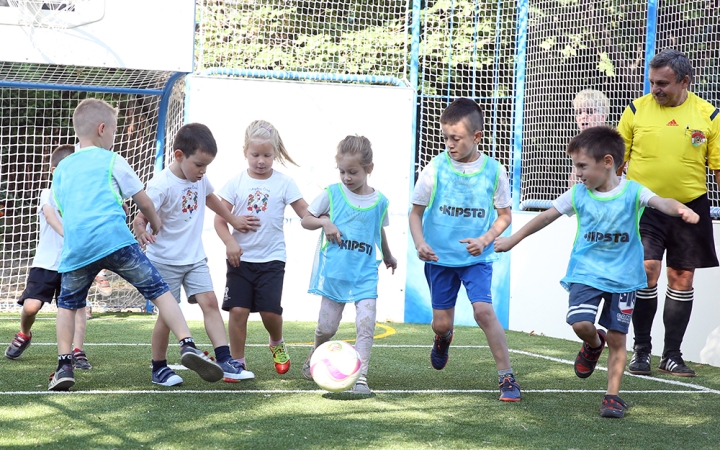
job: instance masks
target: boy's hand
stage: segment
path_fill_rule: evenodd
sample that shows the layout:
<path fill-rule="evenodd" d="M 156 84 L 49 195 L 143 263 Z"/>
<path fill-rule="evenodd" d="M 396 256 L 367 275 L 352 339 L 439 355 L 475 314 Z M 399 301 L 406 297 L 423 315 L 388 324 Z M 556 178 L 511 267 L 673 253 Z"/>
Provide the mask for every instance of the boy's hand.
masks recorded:
<path fill-rule="evenodd" d="M 226 253 L 228 261 L 232 267 L 239 267 L 240 263 L 240 258 L 243 253 L 242 249 L 234 239 L 226 244 Z"/>
<path fill-rule="evenodd" d="M 467 244 L 466 248 L 469 253 L 473 256 L 479 256 L 490 243 L 484 235 L 478 238 L 469 238 L 463 239 L 459 241 L 460 243 Z"/>
<path fill-rule="evenodd" d="M 256 232 L 258 227 L 260 226 L 260 221 L 258 217 L 251 215 L 242 215 L 240 216 L 234 216 L 230 224 L 233 228 L 240 232 L 245 233 L 249 231 Z"/>
<path fill-rule="evenodd" d="M 679 208 L 678 212 L 683 221 L 688 222 L 686 223 L 694 224 L 698 223 L 699 219 L 699 215 L 689 208 L 684 206 Z"/>
<path fill-rule="evenodd" d="M 145 249 L 147 245 L 156 242 L 155 236 L 145 230 L 140 231 L 136 229 L 136 238 L 141 248 Z"/>
<path fill-rule="evenodd" d="M 323 226 L 323 231 L 328 241 L 340 245 L 343 243 L 341 238 L 342 234 L 339 230 L 334 224 L 328 219 L 324 221 L 327 222 Z"/>
<path fill-rule="evenodd" d="M 425 242 L 424 242 L 416 247 L 418 254 L 419 259 L 426 261 L 432 261 L 437 262 L 438 258 L 431 247 Z"/>
<path fill-rule="evenodd" d="M 150 224 L 152 231 L 152 235 L 157 235 L 162 227 L 162 222 L 160 218 L 156 215 L 155 216 L 156 220 L 150 220 Z"/>
<path fill-rule="evenodd" d="M 506 252 L 510 250 L 514 247 L 514 244 L 510 238 L 500 237 L 495 239 L 494 248 L 496 252 Z"/>
<path fill-rule="evenodd" d="M 392 256 L 386 256 L 383 260 L 385 264 L 388 269 L 392 268 L 392 274 L 394 274 L 395 270 L 397 267 L 397 259 Z"/>

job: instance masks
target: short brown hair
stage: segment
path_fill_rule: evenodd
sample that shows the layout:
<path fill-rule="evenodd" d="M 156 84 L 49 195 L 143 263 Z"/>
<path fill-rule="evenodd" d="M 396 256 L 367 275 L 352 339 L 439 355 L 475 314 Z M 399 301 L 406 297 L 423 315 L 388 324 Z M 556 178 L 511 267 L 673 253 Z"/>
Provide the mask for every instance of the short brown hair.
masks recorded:
<path fill-rule="evenodd" d="M 473 100 L 466 98 L 458 98 L 449 105 L 442 113 L 440 119 L 440 124 L 457 124 L 466 118 L 470 128 L 468 131 L 471 133 L 478 131 L 482 132 L 484 127 L 484 115 L 480 106 Z"/>
<path fill-rule="evenodd" d="M 55 168 L 63 159 L 71 154 L 75 152 L 75 146 L 70 144 L 64 144 L 57 147 L 52 153 L 50 157 L 50 164 L 51 168 Z"/>
<path fill-rule="evenodd" d="M 568 145 L 566 152 L 569 156 L 577 152 L 583 151 L 592 157 L 597 161 L 601 161 L 607 155 L 613 157 L 615 169 L 617 169 L 623 164 L 625 151 L 625 144 L 623 138 L 615 129 L 605 126 L 599 126 L 586 129 L 572 139 Z"/>

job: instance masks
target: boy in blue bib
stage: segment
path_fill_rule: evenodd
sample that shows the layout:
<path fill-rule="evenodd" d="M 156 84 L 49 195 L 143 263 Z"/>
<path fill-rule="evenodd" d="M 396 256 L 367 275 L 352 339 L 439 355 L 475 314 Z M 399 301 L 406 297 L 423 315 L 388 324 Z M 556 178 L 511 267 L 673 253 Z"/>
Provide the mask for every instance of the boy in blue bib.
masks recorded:
<path fill-rule="evenodd" d="M 498 370 L 501 401 L 520 402 L 520 388 L 514 377 L 510 362 L 505 332 L 493 310 L 491 293 L 492 263 L 496 258 L 492 243 L 511 223 L 511 203 L 508 178 L 504 167 L 497 161 L 478 150 L 484 124 L 483 111 L 473 100 L 462 98 L 454 101 L 442 114 L 440 120 L 447 149 L 432 160 L 422 172 L 414 189 L 409 220 L 410 229 L 419 258 L 425 262 L 425 273 L 430 289 L 433 312 L 432 328 L 436 335 L 431 353 L 431 365 L 438 370 L 443 369 L 448 361 L 448 350 L 452 340 L 455 306 L 460 285 L 464 285 L 473 308 L 475 320 L 485 333 Z"/>
<path fill-rule="evenodd" d="M 63 218 L 64 240 L 58 271 L 62 276 L 60 293 L 57 299 L 58 366 L 50 381 L 48 390 L 65 391 L 75 384 L 71 353 L 76 314 L 86 306 L 87 293 L 97 274 L 103 269 L 111 270 L 133 285 L 147 299 L 160 309 L 160 317 L 180 341 L 182 364 L 197 373 L 207 381 L 217 381 L 223 377 L 223 370 L 196 347 L 184 317 L 167 284 L 141 250 L 126 223 L 126 215 L 122 205 L 123 199 L 132 197 L 140 210 L 148 219 L 154 234 L 158 232 L 162 225 L 152 201 L 145 192 L 141 181 L 125 159 L 111 151 L 117 127 L 117 111 L 104 101 L 90 98 L 81 102 L 74 112 L 73 123 L 79 143 L 75 153 L 65 158 L 55 169 L 52 184 L 53 198 Z"/>
<path fill-rule="evenodd" d="M 643 248 L 639 233 L 638 223 L 644 208 L 648 206 L 671 216 L 679 216 L 687 223 L 697 223 L 699 216 L 689 208 L 675 200 L 660 197 L 636 182 L 619 178 L 615 173 L 623 163 L 624 141 L 618 132 L 604 125 L 587 129 L 570 141 L 567 149 L 581 184 L 577 184 L 553 202 L 553 206 L 536 217 L 511 237 L 495 239 L 495 252 L 509 251 L 523 239 L 548 225 L 564 214 L 578 217 L 578 228 L 566 275 L 560 283 L 569 293 L 569 307 L 566 320 L 584 343 L 574 362 L 575 374 L 582 379 L 592 374 L 606 342 L 610 350 L 608 361 L 608 388 L 601 405 L 601 417 L 623 418 L 628 406 L 618 395 L 627 356 L 626 338 L 634 307 L 637 290 L 648 286 L 643 263 Z M 594 324 L 601 300 L 605 300 L 598 322 L 609 331 L 597 330 Z"/>

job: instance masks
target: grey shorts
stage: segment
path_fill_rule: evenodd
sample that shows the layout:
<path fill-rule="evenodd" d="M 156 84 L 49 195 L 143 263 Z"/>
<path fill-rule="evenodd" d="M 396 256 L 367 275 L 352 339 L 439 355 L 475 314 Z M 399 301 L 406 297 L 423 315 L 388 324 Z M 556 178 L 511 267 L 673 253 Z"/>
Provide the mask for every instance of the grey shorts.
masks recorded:
<path fill-rule="evenodd" d="M 196 263 L 183 265 L 169 265 L 162 263 L 152 262 L 165 281 L 169 286 L 171 293 L 180 304 L 182 286 L 185 290 L 189 303 L 197 303 L 194 295 L 213 291 L 213 286 L 206 258 Z"/>

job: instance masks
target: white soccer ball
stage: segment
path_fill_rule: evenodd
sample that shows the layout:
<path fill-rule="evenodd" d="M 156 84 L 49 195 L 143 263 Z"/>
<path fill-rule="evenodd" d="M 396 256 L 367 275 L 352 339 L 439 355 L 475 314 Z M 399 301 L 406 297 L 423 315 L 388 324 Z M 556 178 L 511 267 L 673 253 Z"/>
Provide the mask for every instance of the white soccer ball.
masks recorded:
<path fill-rule="evenodd" d="M 321 388 L 331 392 L 339 392 L 347 390 L 354 386 L 361 373 L 361 360 L 360 356 L 356 350 L 351 344 L 341 341 L 329 341 L 316 348 L 312 355 L 310 362 L 310 369 L 313 379 Z"/>

